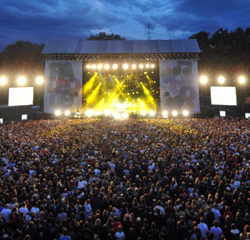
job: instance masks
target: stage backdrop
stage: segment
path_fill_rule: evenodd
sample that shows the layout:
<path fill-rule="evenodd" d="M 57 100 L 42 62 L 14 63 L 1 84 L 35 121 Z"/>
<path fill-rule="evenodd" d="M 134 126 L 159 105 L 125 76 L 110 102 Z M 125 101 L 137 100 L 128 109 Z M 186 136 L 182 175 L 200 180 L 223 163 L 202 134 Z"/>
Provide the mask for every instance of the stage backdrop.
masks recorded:
<path fill-rule="evenodd" d="M 199 96 L 198 74 L 197 61 L 195 60 L 161 60 L 160 63 L 160 102 L 161 110 L 178 110 L 178 111 L 186 109 L 193 113 L 197 113 L 200 111 Z"/>
<path fill-rule="evenodd" d="M 58 109 L 62 111 L 65 110 L 70 110 L 71 112 L 75 112 L 81 108 L 81 102 L 82 98 L 81 94 L 82 82 L 82 61 L 65 61 L 51 60 L 47 60 L 45 64 L 45 76 L 46 80 L 45 83 L 44 112 L 49 113 L 54 113 Z"/>

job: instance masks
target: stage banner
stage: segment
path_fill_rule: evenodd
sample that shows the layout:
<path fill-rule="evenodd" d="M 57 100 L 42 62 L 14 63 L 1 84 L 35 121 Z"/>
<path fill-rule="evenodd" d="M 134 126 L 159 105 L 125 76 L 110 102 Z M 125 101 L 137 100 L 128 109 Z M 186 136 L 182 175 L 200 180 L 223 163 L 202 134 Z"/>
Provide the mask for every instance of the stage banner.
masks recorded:
<path fill-rule="evenodd" d="M 166 110 L 170 111 L 172 110 L 176 110 L 180 111 L 186 109 L 192 113 L 196 113 L 200 112 L 199 94 L 198 75 L 198 71 L 197 60 L 161 60 L 160 63 L 160 102 L 161 110 Z"/>
<path fill-rule="evenodd" d="M 82 96 L 81 90 L 82 86 L 82 61 L 69 61 L 49 60 L 45 61 L 45 84 L 44 107 L 44 112 L 49 113 L 54 113 L 57 109 L 63 111 L 68 110 L 71 112 L 75 112 L 81 108 Z"/>

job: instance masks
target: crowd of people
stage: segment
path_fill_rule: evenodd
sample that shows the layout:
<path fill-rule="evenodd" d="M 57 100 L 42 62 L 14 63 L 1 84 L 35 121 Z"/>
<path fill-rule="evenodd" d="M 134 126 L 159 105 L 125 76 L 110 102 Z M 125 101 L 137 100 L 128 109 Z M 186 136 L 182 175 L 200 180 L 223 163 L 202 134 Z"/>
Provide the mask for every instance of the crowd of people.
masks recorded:
<path fill-rule="evenodd" d="M 41 240 L 45 239 L 74 240 L 212 240 L 245 240 L 250 238 L 249 208 L 250 204 L 249 189 L 249 151 L 250 147 L 249 136 L 249 121 L 232 119 L 212 118 L 208 119 L 139 120 L 133 119 L 124 121 L 104 120 L 78 120 L 43 120 L 16 122 L 0 125 L 0 239 L 19 240 Z"/>

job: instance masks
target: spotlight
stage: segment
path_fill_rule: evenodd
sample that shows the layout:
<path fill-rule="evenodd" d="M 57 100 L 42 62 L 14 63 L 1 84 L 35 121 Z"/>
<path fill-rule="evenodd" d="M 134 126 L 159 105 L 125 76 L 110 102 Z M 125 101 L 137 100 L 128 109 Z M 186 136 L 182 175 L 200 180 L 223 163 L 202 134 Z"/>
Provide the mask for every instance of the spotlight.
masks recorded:
<path fill-rule="evenodd" d="M 110 116 L 112 113 L 112 111 L 108 109 L 104 110 L 104 115 L 106 116 Z"/>
<path fill-rule="evenodd" d="M 155 113 L 152 109 L 149 113 L 149 114 L 151 117 L 155 116 Z"/>
<path fill-rule="evenodd" d="M 110 65 L 109 64 L 105 64 L 104 67 L 105 70 L 109 70 L 110 69 Z"/>
<path fill-rule="evenodd" d="M 245 84 L 246 83 L 246 79 L 245 76 L 239 76 L 238 79 L 239 84 Z"/>
<path fill-rule="evenodd" d="M 18 76 L 17 83 L 18 81 L 18 85 L 25 85 L 26 82 L 26 78 L 24 76 L 20 76 L 19 78 Z"/>
<path fill-rule="evenodd" d="M 189 116 L 189 111 L 187 110 L 183 110 L 183 116 L 185 117 Z"/>
<path fill-rule="evenodd" d="M 3 86 L 7 84 L 7 78 L 3 76 L 1 76 L 0 79 L 0 86 Z"/>
<path fill-rule="evenodd" d="M 90 109 L 89 109 L 85 111 L 85 115 L 88 117 L 92 117 L 94 115 L 94 111 Z"/>
<path fill-rule="evenodd" d="M 145 116 L 147 115 L 147 112 L 144 110 L 143 109 L 140 113 L 140 115 Z"/>
<path fill-rule="evenodd" d="M 36 79 L 36 83 L 39 85 L 42 85 L 44 81 L 43 77 L 42 76 L 38 76 Z"/>
<path fill-rule="evenodd" d="M 116 112 L 114 112 L 113 117 L 116 119 L 120 119 L 121 115 L 120 117 L 120 113 Z"/>
<path fill-rule="evenodd" d="M 112 66 L 113 70 L 117 70 L 118 68 L 118 64 L 113 64 Z"/>
<path fill-rule="evenodd" d="M 139 64 L 139 68 L 142 69 L 144 68 L 144 65 L 143 64 Z"/>
<path fill-rule="evenodd" d="M 96 69 L 96 64 L 92 64 L 91 68 L 94 70 Z"/>
<path fill-rule="evenodd" d="M 128 69 L 128 64 L 123 64 L 123 69 L 126 70 Z"/>
<path fill-rule="evenodd" d="M 90 69 L 91 67 L 90 63 L 89 65 L 88 63 L 86 66 L 86 69 Z"/>
<path fill-rule="evenodd" d="M 166 111 L 162 111 L 162 114 L 163 118 L 167 118 L 168 116 L 168 112 Z"/>
<path fill-rule="evenodd" d="M 146 64 L 145 66 L 147 69 L 150 68 L 150 64 Z"/>
<path fill-rule="evenodd" d="M 124 112 L 124 114 L 123 112 L 121 116 L 122 118 L 123 119 L 128 119 L 129 116 L 128 113 Z"/>
<path fill-rule="evenodd" d="M 151 64 L 151 68 L 155 68 L 155 64 Z"/>
<path fill-rule="evenodd" d="M 67 109 L 64 113 L 65 116 L 69 116 L 70 115 L 70 111 L 68 110 Z"/>
<path fill-rule="evenodd" d="M 178 116 L 178 111 L 177 110 L 173 110 L 172 112 L 172 116 L 174 116 L 174 117 Z"/>
<path fill-rule="evenodd" d="M 137 65 L 136 64 L 132 64 L 132 68 L 134 71 L 137 67 Z"/>
<path fill-rule="evenodd" d="M 200 83 L 204 85 L 207 84 L 208 80 L 207 76 L 201 76 L 200 79 Z"/>
<path fill-rule="evenodd" d="M 219 76 L 218 79 L 218 83 L 221 84 L 225 83 L 225 77 L 223 76 Z"/>
<path fill-rule="evenodd" d="M 98 70 L 101 70 L 103 66 L 101 65 L 103 64 L 98 64 L 97 66 Z"/>
<path fill-rule="evenodd" d="M 61 116 L 62 113 L 61 110 L 56 110 L 55 113 L 56 116 Z"/>
<path fill-rule="evenodd" d="M 100 116 L 102 114 L 100 110 L 98 110 L 95 112 L 95 116 Z"/>

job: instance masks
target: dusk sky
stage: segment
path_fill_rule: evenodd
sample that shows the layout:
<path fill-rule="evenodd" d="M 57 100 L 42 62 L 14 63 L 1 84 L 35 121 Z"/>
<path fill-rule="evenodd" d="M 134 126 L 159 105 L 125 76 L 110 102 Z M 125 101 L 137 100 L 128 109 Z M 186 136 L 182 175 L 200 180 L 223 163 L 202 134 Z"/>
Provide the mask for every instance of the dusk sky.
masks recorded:
<path fill-rule="evenodd" d="M 18 40 L 26 40 L 38 43 L 41 43 L 51 39 L 76 39 L 81 38 L 86 39 L 89 35 L 103 32 L 119 34 L 127 39 L 147 39 L 147 32 L 146 27 L 149 23 L 152 27 L 151 39 L 176 39 L 187 38 L 193 34 L 202 30 L 210 32 L 213 32 L 219 28 L 224 28 L 232 30 L 238 27 L 246 28 L 250 26 L 250 0 L 0 0 L 0 49 L 3 49 L 5 46 Z"/>

